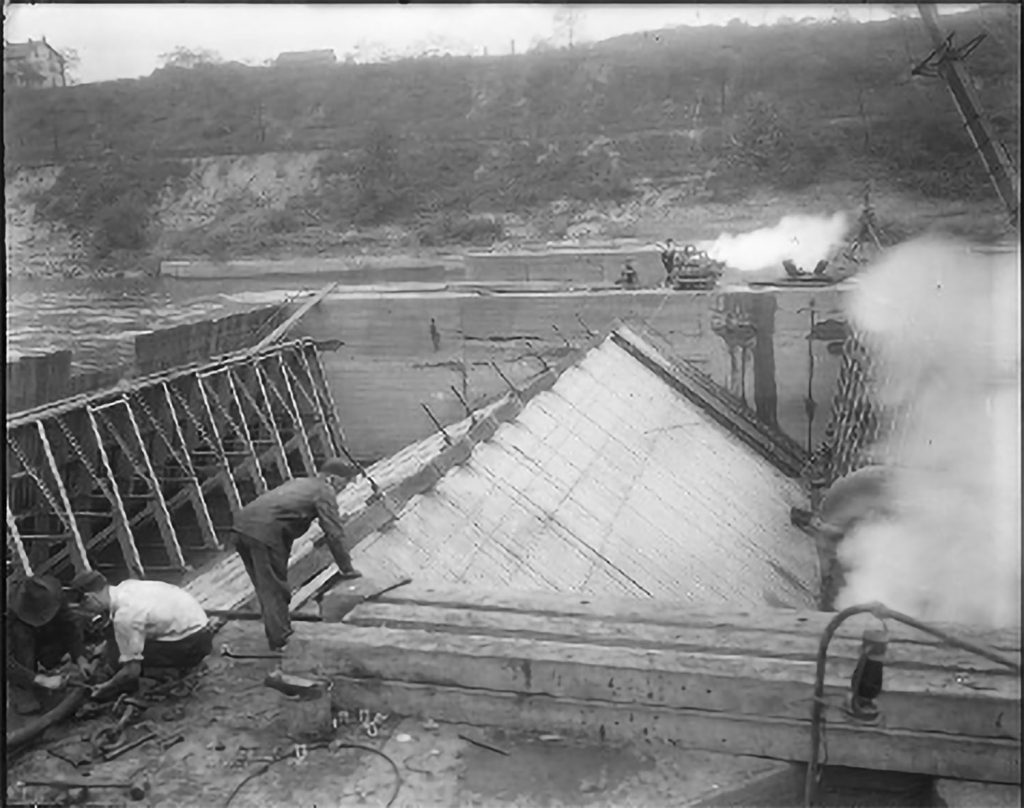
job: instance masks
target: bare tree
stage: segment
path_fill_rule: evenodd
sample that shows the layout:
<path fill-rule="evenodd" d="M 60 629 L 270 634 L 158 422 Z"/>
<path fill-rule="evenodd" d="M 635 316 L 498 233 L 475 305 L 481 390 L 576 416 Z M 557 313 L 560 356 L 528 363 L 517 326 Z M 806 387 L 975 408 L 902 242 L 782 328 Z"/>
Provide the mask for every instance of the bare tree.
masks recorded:
<path fill-rule="evenodd" d="M 576 36 L 582 24 L 584 13 L 579 7 L 572 5 L 562 5 L 555 11 L 554 20 L 556 35 L 559 40 L 565 39 L 570 49 L 574 46 Z"/>
<path fill-rule="evenodd" d="M 190 69 L 205 65 L 218 64 L 223 61 L 221 57 L 217 52 L 203 48 L 192 49 L 182 46 L 177 46 L 171 51 L 158 56 L 163 67 L 177 67 Z"/>
<path fill-rule="evenodd" d="M 72 86 L 79 83 L 77 72 L 80 66 L 81 60 L 79 53 L 75 48 L 66 47 L 58 49 L 63 61 L 64 81 L 66 86 Z"/>

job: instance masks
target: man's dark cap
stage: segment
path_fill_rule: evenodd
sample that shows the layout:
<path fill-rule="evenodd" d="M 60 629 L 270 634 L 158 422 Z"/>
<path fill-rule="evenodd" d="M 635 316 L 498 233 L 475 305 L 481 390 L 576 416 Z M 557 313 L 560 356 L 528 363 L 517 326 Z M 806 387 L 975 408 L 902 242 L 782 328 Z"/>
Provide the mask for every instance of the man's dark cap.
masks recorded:
<path fill-rule="evenodd" d="M 354 477 L 357 473 L 355 468 L 344 460 L 338 458 L 334 458 L 326 461 L 321 467 L 320 473 L 324 475 L 331 475 L 347 479 Z"/>
<path fill-rule="evenodd" d="M 64 600 L 60 582 L 55 577 L 43 575 L 26 578 L 12 595 L 10 606 L 12 612 L 21 620 L 31 626 L 37 628 L 46 624 L 57 614 Z"/>
<path fill-rule="evenodd" d="M 74 577 L 69 586 L 72 591 L 79 595 L 92 592 L 96 592 L 101 590 L 108 585 L 107 579 L 100 573 L 96 571 L 86 571 L 78 574 Z"/>

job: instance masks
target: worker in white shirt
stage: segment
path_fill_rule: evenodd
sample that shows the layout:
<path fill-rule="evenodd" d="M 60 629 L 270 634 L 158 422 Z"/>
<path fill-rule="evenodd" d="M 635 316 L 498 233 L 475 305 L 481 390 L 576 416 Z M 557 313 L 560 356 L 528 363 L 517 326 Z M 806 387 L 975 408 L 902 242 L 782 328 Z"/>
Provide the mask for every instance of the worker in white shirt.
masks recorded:
<path fill-rule="evenodd" d="M 73 593 L 79 595 L 81 609 L 93 614 L 108 614 L 111 621 L 111 645 L 109 659 L 114 662 L 112 651 L 116 651 L 116 671 L 112 678 L 93 688 L 92 698 L 102 701 L 136 688 L 144 668 L 170 668 L 182 672 L 196 666 L 212 651 L 213 629 L 203 608 L 192 595 L 179 587 L 160 581 L 130 579 L 112 587 L 100 572 L 80 572 L 69 585 Z"/>

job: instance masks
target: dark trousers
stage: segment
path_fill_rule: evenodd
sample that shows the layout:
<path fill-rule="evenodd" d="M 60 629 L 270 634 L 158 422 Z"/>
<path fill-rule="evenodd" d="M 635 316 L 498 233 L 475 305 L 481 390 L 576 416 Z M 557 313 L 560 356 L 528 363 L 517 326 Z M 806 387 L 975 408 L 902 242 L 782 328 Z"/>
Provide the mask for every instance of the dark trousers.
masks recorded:
<path fill-rule="evenodd" d="M 271 650 L 279 650 L 285 645 L 292 632 L 289 608 L 291 593 L 287 578 L 288 563 L 291 550 L 291 542 L 284 542 L 271 546 L 255 540 L 241 533 L 235 533 L 236 549 L 242 560 L 248 575 L 253 584 L 260 605 L 267 639 Z"/>
<path fill-rule="evenodd" d="M 212 652 L 214 631 L 209 625 L 181 639 L 173 641 L 166 641 L 147 639 L 143 649 L 142 671 L 143 675 L 155 668 L 173 669 L 184 671 L 195 667 Z M 106 636 L 107 644 L 106 660 L 115 670 L 118 665 L 119 653 L 112 624 L 108 627 Z"/>

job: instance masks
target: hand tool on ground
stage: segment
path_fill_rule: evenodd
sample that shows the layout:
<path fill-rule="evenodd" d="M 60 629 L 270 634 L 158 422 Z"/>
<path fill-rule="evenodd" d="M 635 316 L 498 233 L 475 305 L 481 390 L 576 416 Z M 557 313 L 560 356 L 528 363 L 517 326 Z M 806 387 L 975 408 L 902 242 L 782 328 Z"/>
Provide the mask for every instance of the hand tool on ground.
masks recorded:
<path fill-rule="evenodd" d="M 130 722 L 148 708 L 147 704 L 138 700 L 121 695 L 114 704 L 115 715 L 122 705 L 124 705 L 123 712 L 114 726 L 103 727 L 96 731 L 90 739 L 95 749 L 100 752 L 104 752 L 119 745 L 123 742 L 126 728 Z"/>
<path fill-rule="evenodd" d="M 165 751 L 177 744 L 184 741 L 184 734 L 180 733 L 176 733 L 161 738 L 157 738 L 157 743 L 161 750 Z"/>
<path fill-rule="evenodd" d="M 77 788 L 121 789 L 127 791 L 132 800 L 142 800 L 149 791 L 149 782 L 145 779 L 132 782 L 124 781 L 105 781 L 82 778 L 80 779 L 63 779 L 28 781 L 20 781 L 16 784 L 20 787 L 31 787 L 29 786 L 59 788 L 67 790 Z"/>
<path fill-rule="evenodd" d="M 309 697 L 317 695 L 325 688 L 330 691 L 332 683 L 328 681 L 310 679 L 281 672 L 275 672 L 265 676 L 264 685 L 289 696 Z"/>
<path fill-rule="evenodd" d="M 329 617 L 330 621 L 339 621 L 357 606 L 380 597 L 385 594 L 412 582 L 411 577 L 404 577 L 398 581 L 366 594 L 356 592 L 348 593 L 335 591 L 331 593 L 331 598 L 329 612 L 325 609 L 325 615 Z"/>
<path fill-rule="evenodd" d="M 145 734 L 134 740 L 123 743 L 116 747 L 105 750 L 102 755 L 105 761 L 109 761 L 132 749 L 133 749 L 151 740 L 158 738 L 159 734 L 149 724 L 140 724 L 139 727 L 145 729 Z"/>
<path fill-rule="evenodd" d="M 229 644 L 223 644 L 221 647 L 221 655 L 228 658 L 235 659 L 283 659 L 283 655 L 279 653 L 236 653 L 232 651 Z"/>
<path fill-rule="evenodd" d="M 492 752 L 505 756 L 510 754 L 505 750 L 468 736 L 463 734 L 458 734 L 457 737 L 469 743 Z"/>

